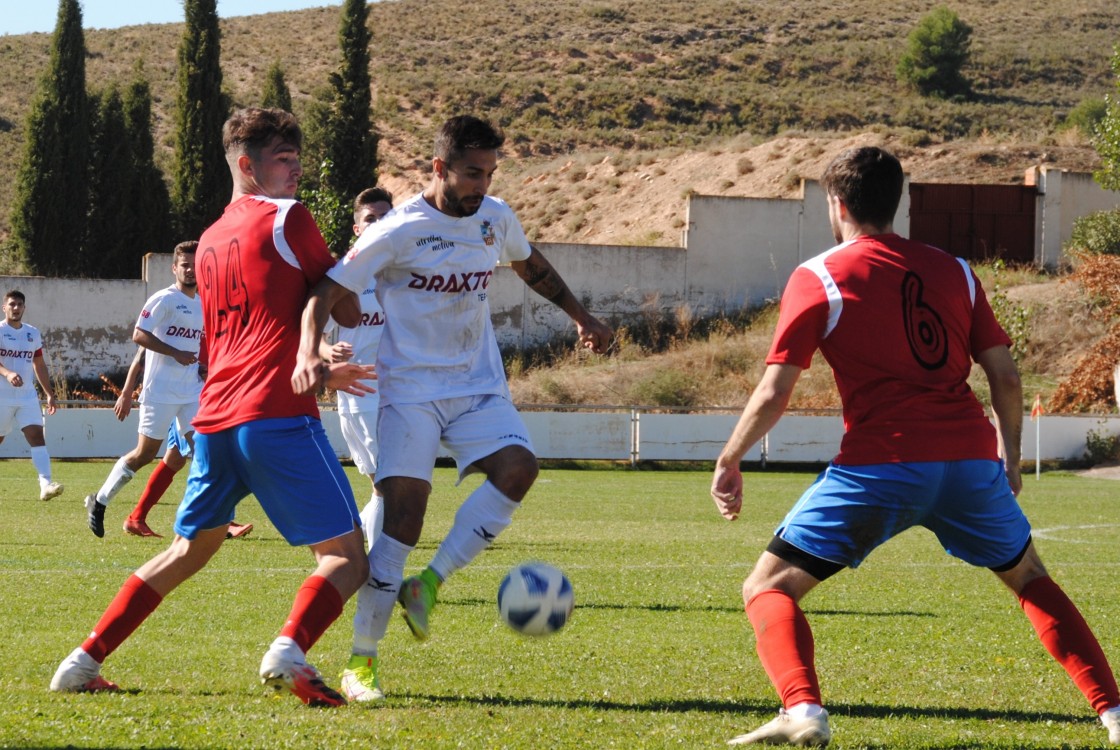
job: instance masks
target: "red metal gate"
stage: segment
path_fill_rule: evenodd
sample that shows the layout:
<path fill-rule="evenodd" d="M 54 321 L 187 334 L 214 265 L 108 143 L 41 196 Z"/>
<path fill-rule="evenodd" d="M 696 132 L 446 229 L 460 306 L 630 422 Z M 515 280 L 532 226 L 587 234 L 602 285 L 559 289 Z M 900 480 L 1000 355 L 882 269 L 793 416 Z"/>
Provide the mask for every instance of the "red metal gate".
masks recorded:
<path fill-rule="evenodd" d="M 942 249 L 966 260 L 987 260 L 1000 259 L 1012 263 L 1033 263 L 1035 259 L 1035 218 L 1037 191 L 1034 186 L 958 184 L 910 183 L 910 237 Z"/>

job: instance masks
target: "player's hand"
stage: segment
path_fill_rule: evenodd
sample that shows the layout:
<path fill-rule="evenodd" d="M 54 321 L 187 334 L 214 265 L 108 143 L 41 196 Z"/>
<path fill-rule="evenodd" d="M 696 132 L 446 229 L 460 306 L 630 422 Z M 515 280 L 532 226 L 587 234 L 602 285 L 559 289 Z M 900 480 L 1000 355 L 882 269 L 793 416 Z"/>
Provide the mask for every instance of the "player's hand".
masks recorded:
<path fill-rule="evenodd" d="M 49 416 L 54 414 L 57 410 L 57 400 L 54 394 L 49 394 L 47 398 L 46 414 Z"/>
<path fill-rule="evenodd" d="M 350 343 L 341 341 L 334 344 L 330 350 L 330 357 L 329 362 L 333 364 L 347 362 L 353 357 L 353 349 Z"/>
<path fill-rule="evenodd" d="M 1016 463 L 1011 466 L 1005 466 L 1005 470 L 1011 490 L 1017 498 L 1022 490 L 1022 480 L 1020 466 Z"/>
<path fill-rule="evenodd" d="M 291 380 L 293 392 L 300 395 L 311 393 L 316 393 L 326 380 L 328 373 L 328 365 L 319 357 L 306 358 L 301 354 L 297 354 L 297 361 Z"/>
<path fill-rule="evenodd" d="M 22 377 L 17 373 L 11 370 L 6 377 L 9 383 L 14 387 L 21 387 L 23 383 Z"/>
<path fill-rule="evenodd" d="M 326 380 L 326 385 L 331 388 L 357 396 L 363 396 L 370 393 L 376 393 L 376 389 L 365 382 L 377 379 L 374 364 L 367 364 L 335 363 L 327 366 L 328 374 Z"/>
<path fill-rule="evenodd" d="M 183 351 L 178 351 L 173 357 L 175 361 L 184 366 L 190 366 L 198 362 L 197 356 L 195 353 Z"/>
<path fill-rule="evenodd" d="M 119 421 L 124 421 L 131 412 L 133 401 L 131 395 L 122 392 L 116 401 L 113 409 L 114 413 Z"/>
<path fill-rule="evenodd" d="M 737 464 L 730 466 L 726 466 L 717 462 L 711 486 L 711 495 L 721 515 L 729 521 L 736 520 L 741 511 L 742 503 L 742 476 Z"/>
<path fill-rule="evenodd" d="M 577 322 L 576 326 L 579 339 L 579 345 L 583 348 L 587 348 L 600 355 L 607 351 L 613 335 L 612 329 L 593 316 L 588 316 L 587 320 L 582 323 Z"/>

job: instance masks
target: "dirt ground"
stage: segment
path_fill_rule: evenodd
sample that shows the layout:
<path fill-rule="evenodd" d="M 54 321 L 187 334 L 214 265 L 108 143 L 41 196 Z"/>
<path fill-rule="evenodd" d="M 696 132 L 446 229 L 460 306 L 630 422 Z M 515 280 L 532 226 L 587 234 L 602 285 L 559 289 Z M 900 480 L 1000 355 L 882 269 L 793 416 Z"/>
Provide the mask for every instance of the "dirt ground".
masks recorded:
<path fill-rule="evenodd" d="M 529 235 L 541 241 L 598 244 L 642 244 L 680 247 L 686 219 L 688 193 L 747 197 L 794 198 L 800 194 L 800 178 L 818 179 L 829 162 L 845 148 L 863 145 L 880 145 L 898 155 L 912 182 L 1022 184 L 1027 170 L 1040 165 L 1077 171 L 1092 171 L 1100 162 L 1093 148 L 1070 137 L 1068 144 L 1039 145 L 990 138 L 912 146 L 893 136 L 869 132 L 828 137 L 782 136 L 760 144 L 744 136 L 694 151 L 582 152 L 549 159 L 507 157 L 501 161 L 491 192 L 514 205 Z M 430 146 L 411 143 L 387 133 L 381 141 L 381 182 L 401 199 L 426 186 Z"/>

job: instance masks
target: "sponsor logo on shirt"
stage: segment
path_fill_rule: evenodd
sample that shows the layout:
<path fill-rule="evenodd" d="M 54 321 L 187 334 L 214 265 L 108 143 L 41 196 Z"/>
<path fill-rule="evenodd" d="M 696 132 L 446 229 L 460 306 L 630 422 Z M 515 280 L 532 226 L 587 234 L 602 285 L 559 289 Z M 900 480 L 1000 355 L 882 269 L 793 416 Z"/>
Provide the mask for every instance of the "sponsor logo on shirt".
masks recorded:
<path fill-rule="evenodd" d="M 145 318 L 149 318 L 151 316 L 151 312 L 149 310 L 145 309 L 143 311 L 142 309 L 141 317 Z"/>
<path fill-rule="evenodd" d="M 188 305 L 182 303 L 176 304 L 176 310 L 188 314 L 192 314 L 192 308 Z"/>
<path fill-rule="evenodd" d="M 7 359 L 25 359 L 29 360 L 33 359 L 34 352 L 30 351 L 26 351 L 5 349 L 0 349 L 0 358 Z"/>
<path fill-rule="evenodd" d="M 170 336 L 184 338 L 192 340 L 198 340 L 202 338 L 202 330 L 171 325 L 166 330 L 165 335 Z"/>
<path fill-rule="evenodd" d="M 492 223 L 488 220 L 484 220 L 480 226 L 481 233 L 485 245 L 492 246 L 496 243 L 496 239 Z"/>
<path fill-rule="evenodd" d="M 454 249 L 455 245 L 453 241 L 448 241 L 437 235 L 432 235 L 427 237 L 421 238 L 416 241 L 416 247 L 422 248 L 427 246 L 430 250 L 435 251 Z"/>
<path fill-rule="evenodd" d="M 486 289 L 494 271 L 480 271 L 475 273 L 467 272 L 445 276 L 441 274 L 423 275 L 411 272 L 412 279 L 407 288 L 433 292 L 456 293 Z"/>
<path fill-rule="evenodd" d="M 373 313 L 363 313 L 361 317 L 360 326 L 373 326 L 384 325 L 385 319 L 383 315 L 379 312 L 375 312 Z"/>

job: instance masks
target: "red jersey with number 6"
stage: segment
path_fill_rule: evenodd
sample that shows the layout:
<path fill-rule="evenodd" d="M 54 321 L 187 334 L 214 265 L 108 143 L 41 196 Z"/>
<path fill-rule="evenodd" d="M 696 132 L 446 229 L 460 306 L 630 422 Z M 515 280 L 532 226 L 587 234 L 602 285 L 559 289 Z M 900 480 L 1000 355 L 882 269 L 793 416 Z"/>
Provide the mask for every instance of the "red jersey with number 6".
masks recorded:
<path fill-rule="evenodd" d="M 990 347 L 1012 343 L 995 318 L 978 279 L 964 261 L 924 244 L 892 234 L 863 237 L 844 243 L 800 265 L 791 276 L 782 298 L 778 325 L 766 363 L 790 364 L 807 369 L 817 348 L 832 368 L 843 405 L 845 432 L 835 463 L 846 465 L 997 458 L 997 434 L 967 382 L 974 357 Z"/>
<path fill-rule="evenodd" d="M 227 206 L 221 218 L 203 232 L 196 256 L 196 269 L 209 356 L 208 371 L 194 425 L 199 433 L 213 433 L 253 420 L 304 415 L 319 418 L 315 395 L 295 395 L 290 384 L 300 338 L 300 320 L 309 290 L 335 263 L 309 211 L 298 201 L 246 195 Z"/>

